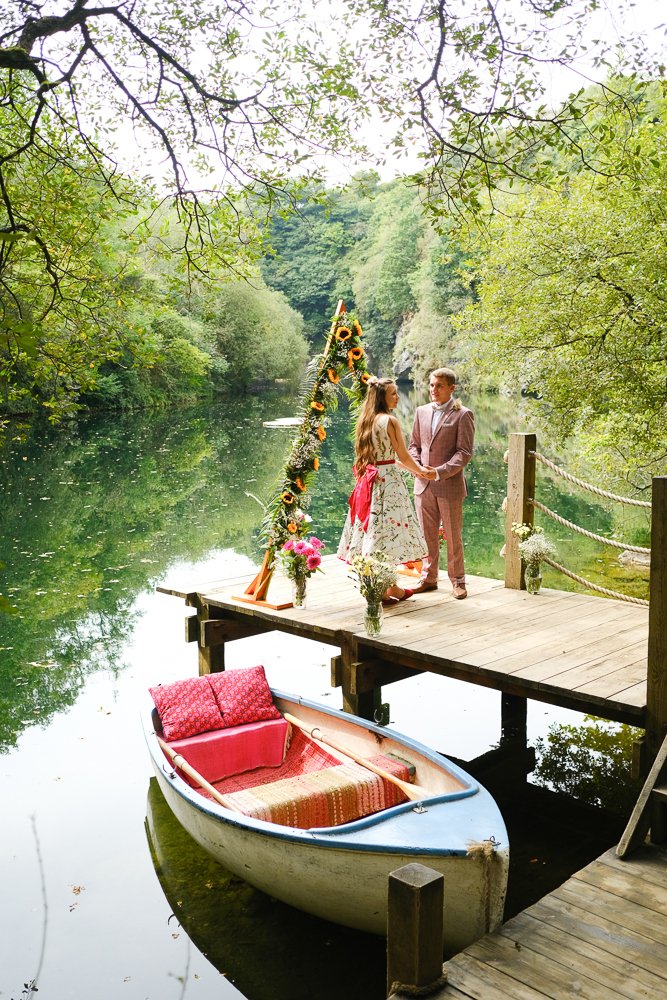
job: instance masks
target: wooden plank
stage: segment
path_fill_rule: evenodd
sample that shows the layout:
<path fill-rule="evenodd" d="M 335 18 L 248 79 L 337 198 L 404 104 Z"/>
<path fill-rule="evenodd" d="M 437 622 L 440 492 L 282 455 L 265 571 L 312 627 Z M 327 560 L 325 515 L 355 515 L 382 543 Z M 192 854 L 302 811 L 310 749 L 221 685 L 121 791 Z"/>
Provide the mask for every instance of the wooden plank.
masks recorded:
<path fill-rule="evenodd" d="M 583 996 L 590 1000 L 615 1000 L 626 995 L 610 987 L 609 981 L 600 980 L 573 967 L 572 956 L 567 952 L 557 952 L 546 957 L 534 948 L 530 939 L 524 938 L 517 949 L 515 942 L 500 935 L 483 937 L 466 950 L 467 954 L 514 977 L 518 980 L 549 997 Z"/>
<path fill-rule="evenodd" d="M 579 940 L 593 945 L 610 954 L 623 956 L 637 967 L 657 976 L 665 976 L 667 968 L 667 946 L 661 944 L 605 918 L 596 913 L 592 914 L 581 908 L 549 894 L 547 897 L 530 907 L 528 912 L 532 917 L 552 926 L 560 928 Z"/>
<path fill-rule="evenodd" d="M 533 916 L 530 911 L 514 918 L 500 929 L 500 935 L 509 939 L 520 949 L 526 946 L 549 960 L 555 956 L 561 963 L 566 962 L 570 977 L 570 983 L 564 982 L 563 987 L 574 983 L 579 977 L 588 979 L 609 988 L 629 1000 L 646 1000 L 647 995 L 662 996 L 667 989 L 667 980 L 660 975 L 645 970 L 622 954 L 604 948 L 580 937 L 576 927 L 566 930 L 541 921 Z"/>
<path fill-rule="evenodd" d="M 444 965 L 448 980 L 448 987 L 434 995 L 438 999 L 450 996 L 449 990 L 453 989 L 474 1000 L 544 1000 L 546 994 L 525 984 L 510 973 L 495 968 L 472 956 L 467 951 L 461 953 Z"/>
<path fill-rule="evenodd" d="M 619 898 L 616 894 L 588 884 L 584 880 L 571 879 L 552 893 L 554 897 L 573 904 L 600 918 L 605 919 L 635 933 L 655 941 L 663 945 L 667 945 L 667 924 L 662 913 L 662 919 L 657 920 L 654 911 L 637 903 Z"/>

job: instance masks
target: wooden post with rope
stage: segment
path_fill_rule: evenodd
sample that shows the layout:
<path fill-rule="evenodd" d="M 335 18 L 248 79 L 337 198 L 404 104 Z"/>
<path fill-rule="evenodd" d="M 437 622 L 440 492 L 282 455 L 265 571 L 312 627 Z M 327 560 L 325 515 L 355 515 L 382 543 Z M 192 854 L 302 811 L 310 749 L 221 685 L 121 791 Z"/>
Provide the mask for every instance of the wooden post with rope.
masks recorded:
<path fill-rule="evenodd" d="M 512 523 L 533 525 L 534 513 L 530 500 L 534 499 L 535 483 L 535 459 L 533 453 L 536 448 L 536 435 L 532 433 L 512 433 L 510 436 L 508 458 L 506 518 L 505 539 L 505 587 L 509 589 L 525 589 L 524 568 L 518 548 L 519 539 L 512 531 Z"/>
<path fill-rule="evenodd" d="M 647 686 L 647 716 L 646 721 L 647 761 L 649 765 L 655 760 L 667 732 L 667 476 L 659 476 L 652 479 L 651 531 L 649 595 Z"/>
<path fill-rule="evenodd" d="M 275 547 L 270 543 L 265 552 L 261 566 L 255 577 L 245 590 L 243 595 L 235 596 L 235 599 L 271 608 L 275 610 L 280 610 L 293 606 L 291 601 L 279 604 L 272 604 L 267 601 L 267 596 L 275 566 Z M 345 303 L 342 299 L 338 302 L 324 350 L 322 366 L 320 368 L 320 375 L 335 334 L 339 319 L 346 311 Z"/>

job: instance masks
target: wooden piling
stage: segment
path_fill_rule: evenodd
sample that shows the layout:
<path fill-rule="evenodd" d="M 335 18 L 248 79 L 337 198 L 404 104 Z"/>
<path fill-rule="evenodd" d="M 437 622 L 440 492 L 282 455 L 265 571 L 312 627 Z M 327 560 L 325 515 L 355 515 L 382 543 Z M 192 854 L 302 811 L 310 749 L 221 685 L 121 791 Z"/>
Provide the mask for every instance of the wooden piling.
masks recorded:
<path fill-rule="evenodd" d="M 524 569 L 518 548 L 520 539 L 512 533 L 512 523 L 534 524 L 534 511 L 530 500 L 534 498 L 535 488 L 535 459 L 533 453 L 536 448 L 536 435 L 532 433 L 511 433 L 509 442 L 505 542 L 505 587 L 513 589 L 525 589 Z"/>
<path fill-rule="evenodd" d="M 393 872 L 389 875 L 388 900 L 387 953 L 387 992 L 389 997 L 403 987 L 413 992 L 426 993 L 429 987 L 437 988 L 443 981 L 444 878 L 441 874 L 419 863 L 411 863 Z"/>
<path fill-rule="evenodd" d="M 647 763 L 649 767 L 655 759 L 667 730 L 667 475 L 652 479 L 652 517 L 651 530 L 650 599 L 648 619 L 648 646 L 646 712 Z"/>

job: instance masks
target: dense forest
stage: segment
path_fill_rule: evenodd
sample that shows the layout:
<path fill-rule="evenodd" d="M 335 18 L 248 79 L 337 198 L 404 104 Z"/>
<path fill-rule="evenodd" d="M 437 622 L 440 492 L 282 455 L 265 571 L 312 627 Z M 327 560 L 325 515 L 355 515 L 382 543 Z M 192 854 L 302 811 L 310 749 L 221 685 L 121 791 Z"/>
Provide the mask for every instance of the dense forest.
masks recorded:
<path fill-rule="evenodd" d="M 533 424 L 558 447 L 567 445 L 574 461 L 640 492 L 667 467 L 665 212 L 667 203 L 666 114 L 663 84 L 629 73 L 576 92 L 555 109 L 536 103 L 540 90 L 533 63 L 574 60 L 579 47 L 541 54 L 549 33 L 531 26 L 531 56 L 497 47 L 504 28 L 521 29 L 520 19 L 501 26 L 481 7 L 478 30 L 471 32 L 462 14 L 452 13 L 440 24 L 400 5 L 394 15 L 343 3 L 340 14 L 356 27 L 357 48 L 323 46 L 322 29 L 298 3 L 288 6 L 301 32 L 295 45 L 278 16 L 258 38 L 239 31 L 238 12 L 230 9 L 224 26 L 214 5 L 175 10 L 167 22 L 131 4 L 102 9 L 74 0 L 53 14 L 49 3 L 17 4 L 0 37 L 0 428 L 44 417 L 56 423 L 84 409 L 136 409 L 249 390 L 277 381 L 298 384 L 309 356 L 318 352 L 339 298 L 361 318 L 370 368 L 420 382 L 434 365 L 451 364 L 465 383 L 523 396 Z M 421 133 L 427 168 L 384 184 L 372 169 L 362 169 L 346 187 L 332 187 L 309 163 L 322 155 L 368 156 L 353 127 L 368 118 L 369 102 L 395 128 L 388 157 Z M 175 185 L 168 197 L 149 164 L 132 172 L 111 159 L 112 108 L 158 140 Z M 424 52 L 423 80 L 395 70 L 416 48 Z M 186 148 L 208 182 L 194 190 L 180 157 Z M 187 68 L 196 36 L 211 56 L 196 74 Z M 441 56 L 450 34 L 463 59 L 449 71 Z M 590 10 L 567 4 L 572 27 L 582 31 Z M 654 81 L 663 76 L 661 65 L 652 65 Z"/>

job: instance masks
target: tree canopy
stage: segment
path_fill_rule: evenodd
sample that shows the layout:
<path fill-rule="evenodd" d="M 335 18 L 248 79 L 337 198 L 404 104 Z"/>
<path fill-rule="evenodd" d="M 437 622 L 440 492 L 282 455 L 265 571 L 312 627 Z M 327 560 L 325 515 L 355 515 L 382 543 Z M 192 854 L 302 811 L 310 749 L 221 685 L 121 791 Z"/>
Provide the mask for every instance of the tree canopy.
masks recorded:
<path fill-rule="evenodd" d="M 461 349 L 470 353 L 475 372 L 495 384 L 526 389 L 540 398 L 532 404 L 533 418 L 561 443 L 574 440 L 580 455 L 610 478 L 642 490 L 667 466 L 667 282 L 665 241 L 667 202 L 667 110 L 663 100 L 652 98 L 644 106 L 642 119 L 631 134 L 615 118 L 601 117 L 597 127 L 609 136 L 606 147 L 611 168 L 609 176 L 572 171 L 558 191 L 525 191 L 490 221 L 490 238 L 478 245 L 475 275 L 478 299 L 463 315 L 460 324 L 467 337 Z"/>

